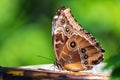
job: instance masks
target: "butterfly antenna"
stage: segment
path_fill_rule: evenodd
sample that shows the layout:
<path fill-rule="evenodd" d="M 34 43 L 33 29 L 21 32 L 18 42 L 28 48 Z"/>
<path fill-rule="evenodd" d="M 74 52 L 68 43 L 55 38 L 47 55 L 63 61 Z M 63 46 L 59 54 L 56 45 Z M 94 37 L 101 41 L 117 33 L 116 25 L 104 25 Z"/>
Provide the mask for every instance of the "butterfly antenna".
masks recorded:
<path fill-rule="evenodd" d="M 52 60 L 54 59 L 50 58 L 44 56 L 38 55 L 38 57 L 45 58 L 43 59 L 54 61 Z"/>

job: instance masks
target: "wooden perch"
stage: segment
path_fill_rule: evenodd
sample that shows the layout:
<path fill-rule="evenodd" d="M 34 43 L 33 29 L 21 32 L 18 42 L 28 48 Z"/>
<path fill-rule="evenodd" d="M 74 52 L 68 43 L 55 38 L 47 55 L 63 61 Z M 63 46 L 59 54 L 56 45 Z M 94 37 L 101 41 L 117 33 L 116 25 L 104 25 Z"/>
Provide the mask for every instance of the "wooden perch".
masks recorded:
<path fill-rule="evenodd" d="M 93 80 L 93 79 L 97 80 L 95 79 L 100 80 L 109 80 L 109 77 L 110 75 L 106 73 L 96 73 L 83 71 L 79 72 L 73 72 L 65 71 L 47 70 L 43 69 L 40 67 L 41 65 L 39 66 L 29 66 L 25 67 L 15 68 L 1 67 L 0 70 L 0 80 L 59 80 L 57 79 L 63 80 L 67 80 L 65 79 L 70 80 L 74 80 L 72 79 L 78 80 L 82 80 L 80 79 L 85 80 Z M 45 66 L 47 65 L 43 65 L 41 66 Z"/>

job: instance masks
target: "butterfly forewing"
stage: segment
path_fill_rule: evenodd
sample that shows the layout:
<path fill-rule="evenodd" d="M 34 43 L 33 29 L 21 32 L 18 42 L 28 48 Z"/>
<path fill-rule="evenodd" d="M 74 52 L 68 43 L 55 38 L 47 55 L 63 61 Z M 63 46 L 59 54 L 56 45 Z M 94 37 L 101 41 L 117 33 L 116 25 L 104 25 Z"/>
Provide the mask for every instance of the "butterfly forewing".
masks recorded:
<path fill-rule="evenodd" d="M 76 21 L 72 15 L 69 8 L 68 8 L 63 7 L 59 8 L 55 15 L 53 19 L 52 25 L 52 32 L 53 38 L 54 50 L 56 58 L 56 64 L 60 70 L 61 69 L 65 70 L 74 71 L 87 70 L 92 68 L 93 66 L 94 65 L 99 64 L 102 60 L 103 62 L 103 55 L 104 51 L 96 40 L 91 34 L 84 30 L 82 28 Z"/>

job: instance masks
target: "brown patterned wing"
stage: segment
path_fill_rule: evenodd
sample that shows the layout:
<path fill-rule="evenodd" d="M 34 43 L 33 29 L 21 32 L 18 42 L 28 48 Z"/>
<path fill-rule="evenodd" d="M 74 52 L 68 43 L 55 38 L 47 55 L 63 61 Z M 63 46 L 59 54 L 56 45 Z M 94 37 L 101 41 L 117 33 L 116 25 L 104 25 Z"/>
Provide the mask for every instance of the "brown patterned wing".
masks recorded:
<path fill-rule="evenodd" d="M 53 35 L 54 49 L 56 57 L 56 64 L 58 67 L 58 68 L 67 70 L 71 71 L 75 71 L 86 70 L 90 69 L 94 66 L 93 65 L 99 64 L 102 60 L 103 62 L 103 55 L 104 51 L 100 46 L 94 37 L 89 33 L 83 30 L 81 26 L 76 22 L 71 14 L 70 10 L 69 8 L 61 7 L 57 12 L 55 16 L 54 15 L 53 24 Z"/>
<path fill-rule="evenodd" d="M 63 49 L 63 47 L 68 39 L 68 37 L 64 34 L 64 30 L 65 28 L 64 27 L 66 23 L 65 20 L 67 19 L 65 18 L 63 13 L 66 8 L 64 7 L 60 7 L 62 8 L 59 8 L 57 12 L 56 13 L 56 14 L 53 19 L 52 24 L 52 30 L 53 42 L 55 55 L 57 60 L 58 60 L 60 54 Z"/>

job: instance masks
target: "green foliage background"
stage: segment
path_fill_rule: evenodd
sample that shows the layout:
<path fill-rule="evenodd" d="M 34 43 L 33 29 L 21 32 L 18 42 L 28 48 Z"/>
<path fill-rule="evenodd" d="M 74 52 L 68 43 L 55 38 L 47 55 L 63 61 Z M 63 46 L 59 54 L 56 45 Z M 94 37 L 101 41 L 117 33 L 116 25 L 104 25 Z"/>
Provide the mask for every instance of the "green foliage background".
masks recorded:
<path fill-rule="evenodd" d="M 97 39 L 106 51 L 104 56 L 105 58 L 104 62 L 108 62 L 107 68 L 111 67 L 109 66 L 114 66 L 114 71 L 112 72 L 116 73 L 116 71 L 120 71 L 120 19 L 120 0 L 0 0 L 0 65 L 5 66 L 20 66 L 31 65 L 40 64 L 53 63 L 55 60 L 52 43 L 52 39 L 51 30 L 52 24 L 51 26 L 52 19 L 57 9 L 58 8 L 63 5 L 67 7 L 71 8 L 73 14 L 77 21 L 82 25 L 84 29 L 93 34 Z M 45 57 L 47 58 L 42 58 L 41 56 Z"/>

